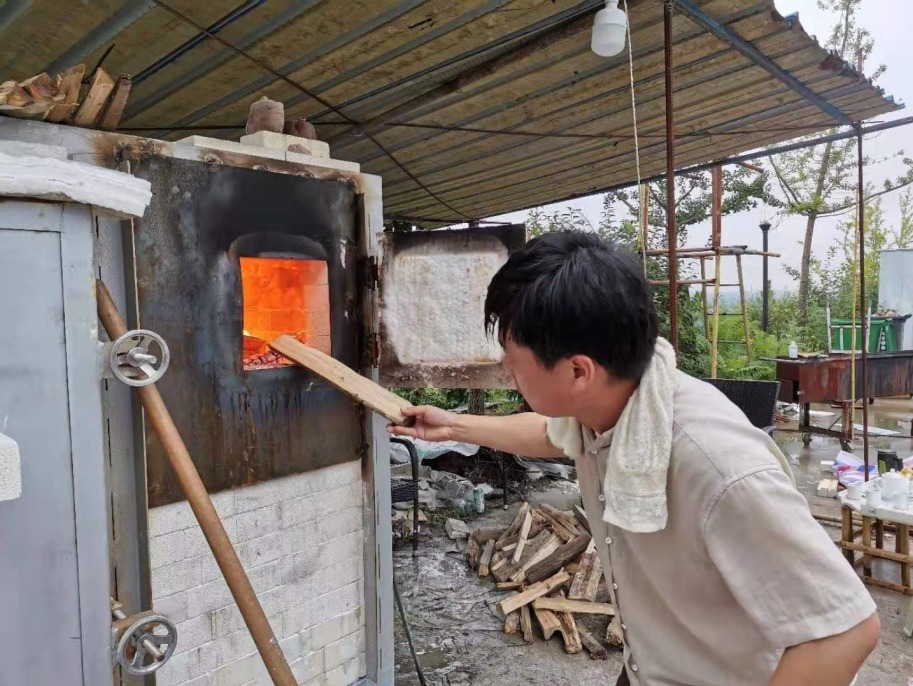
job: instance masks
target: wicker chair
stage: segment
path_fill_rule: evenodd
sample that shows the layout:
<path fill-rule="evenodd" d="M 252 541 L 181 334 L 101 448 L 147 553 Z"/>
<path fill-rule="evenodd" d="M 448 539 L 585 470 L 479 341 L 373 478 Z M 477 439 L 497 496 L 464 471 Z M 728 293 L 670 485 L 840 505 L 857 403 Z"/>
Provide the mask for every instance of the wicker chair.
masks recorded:
<path fill-rule="evenodd" d="M 742 380 L 726 379 L 703 379 L 719 390 L 744 413 L 752 425 L 763 430 L 772 436 L 775 426 L 776 403 L 778 398 L 780 383 L 775 381 Z"/>
<path fill-rule="evenodd" d="M 405 446 L 409 454 L 412 467 L 412 479 L 393 479 L 391 489 L 391 504 L 411 501 L 413 505 L 413 522 L 412 541 L 413 555 L 417 550 L 418 540 L 417 536 L 419 520 L 419 459 L 417 451 L 412 442 L 401 438 L 391 437 L 390 442 Z"/>

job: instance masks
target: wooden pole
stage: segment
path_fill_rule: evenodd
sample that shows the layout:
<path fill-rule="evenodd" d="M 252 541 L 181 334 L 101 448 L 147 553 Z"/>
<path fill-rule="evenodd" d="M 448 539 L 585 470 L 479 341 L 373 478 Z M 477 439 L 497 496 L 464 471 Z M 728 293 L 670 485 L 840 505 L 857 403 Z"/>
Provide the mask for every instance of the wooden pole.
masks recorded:
<path fill-rule="evenodd" d="M 868 325 L 866 314 L 865 248 L 864 243 L 865 236 L 864 197 L 864 169 L 862 129 L 861 123 L 856 125 L 857 135 L 858 193 L 858 233 L 860 302 L 859 309 L 861 325 L 861 379 L 863 426 L 864 475 L 865 481 L 869 481 L 869 448 L 868 377 L 867 373 L 868 363 Z"/>
<path fill-rule="evenodd" d="M 750 328 L 746 301 L 745 296 L 744 282 L 742 262 L 742 256 L 737 254 L 736 258 L 738 274 L 738 281 L 740 296 L 741 311 L 745 338 L 746 358 L 749 362 L 751 358 L 751 351 Z"/>
<path fill-rule="evenodd" d="M 709 341 L 711 335 L 709 321 L 709 316 L 707 298 L 708 293 L 707 288 L 706 263 L 706 257 L 702 256 L 700 258 L 700 274 L 702 297 L 702 310 L 705 335 Z"/>
<path fill-rule="evenodd" d="M 712 248 L 714 255 L 713 326 L 711 340 L 711 378 L 717 378 L 718 362 L 719 320 L 721 267 L 722 199 L 722 168 L 718 166 L 711 171 L 712 187 L 712 205 L 711 209 L 712 229 Z"/>
<path fill-rule="evenodd" d="M 666 134 L 666 211 L 668 256 L 670 331 L 670 341 L 675 351 L 678 352 L 678 282 L 676 213 L 675 174 L 675 137 L 673 64 L 672 49 L 672 2 L 664 2 L 664 9 L 665 104 Z"/>
<path fill-rule="evenodd" d="M 297 682 L 287 662 L 264 612 L 176 426 L 155 384 L 135 388 L 144 409 L 145 416 L 160 438 L 185 494 L 242 615 L 274 685 L 279 686 L 297 686 Z M 109 338 L 113 340 L 127 332 L 127 327 L 103 281 L 97 280 L 96 287 L 98 316 Z"/>

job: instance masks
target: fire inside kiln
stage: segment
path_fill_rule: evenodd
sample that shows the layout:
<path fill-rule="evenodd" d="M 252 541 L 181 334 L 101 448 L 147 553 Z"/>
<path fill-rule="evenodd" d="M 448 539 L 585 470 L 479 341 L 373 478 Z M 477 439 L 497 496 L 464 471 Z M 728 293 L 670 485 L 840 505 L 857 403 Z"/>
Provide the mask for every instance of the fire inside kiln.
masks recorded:
<path fill-rule="evenodd" d="M 328 269 L 326 261 L 285 258 L 240 257 L 243 304 L 243 367 L 248 370 L 288 366 L 290 361 L 269 349 L 268 343 L 283 334 L 293 335 L 307 345 L 330 355 L 331 350 Z"/>

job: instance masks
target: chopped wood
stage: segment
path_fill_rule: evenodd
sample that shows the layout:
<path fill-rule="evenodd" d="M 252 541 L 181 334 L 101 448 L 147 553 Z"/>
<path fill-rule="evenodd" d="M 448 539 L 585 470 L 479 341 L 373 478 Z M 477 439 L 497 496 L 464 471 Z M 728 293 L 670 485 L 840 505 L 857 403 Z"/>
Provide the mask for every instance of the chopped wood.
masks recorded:
<path fill-rule="evenodd" d="M 478 563 L 482 550 L 481 545 L 474 538 L 470 538 L 467 547 L 467 556 L 469 567 L 474 570 Z"/>
<path fill-rule="evenodd" d="M 592 614 L 610 616 L 614 616 L 615 612 L 614 608 L 609 604 L 567 599 L 562 597 L 546 597 L 538 597 L 533 600 L 533 607 L 558 612 L 563 612 L 581 614 Z"/>
<path fill-rule="evenodd" d="M 589 534 L 585 533 L 578 536 L 571 541 L 563 545 L 548 556 L 525 570 L 527 579 L 533 582 L 549 577 L 566 564 L 575 559 L 587 548 L 591 539 Z"/>
<path fill-rule="evenodd" d="M 578 558 L 578 561 L 571 562 L 565 566 L 565 571 L 567 571 L 572 577 L 576 575 L 580 567 L 580 563 Z"/>
<path fill-rule="evenodd" d="M 64 122 L 71 116 L 78 106 L 80 89 L 85 70 L 85 65 L 79 64 L 58 75 L 58 91 L 63 97 L 62 101 L 54 106 L 47 115 L 46 121 L 54 123 Z"/>
<path fill-rule="evenodd" d="M 490 566 L 490 570 L 492 573 L 497 570 L 508 564 L 508 559 L 505 557 L 499 557 L 496 562 L 494 560 Z"/>
<path fill-rule="evenodd" d="M 533 611 L 539 623 L 542 630 L 544 639 L 548 641 L 556 631 L 560 631 L 562 627 L 555 613 L 549 610 L 538 609 L 534 607 Z"/>
<path fill-rule="evenodd" d="M 520 629 L 521 619 L 520 610 L 515 610 L 506 616 L 504 628 L 504 633 L 511 635 L 517 633 Z"/>
<path fill-rule="evenodd" d="M 606 636 L 606 640 L 609 645 L 615 647 L 623 646 L 623 632 L 621 626 L 621 622 L 619 617 L 615 614 L 612 618 L 607 628 Z"/>
<path fill-rule="evenodd" d="M 32 97 L 15 81 L 6 81 L 0 85 L 0 104 L 9 106 L 11 108 L 29 106 L 32 102 Z"/>
<path fill-rule="evenodd" d="M 453 540 L 467 538 L 469 537 L 470 533 L 468 526 L 463 521 L 456 519 L 448 518 L 445 523 L 445 530 L 449 538 Z"/>
<path fill-rule="evenodd" d="M 480 561 L 479 570 L 479 576 L 484 577 L 488 576 L 490 571 L 489 567 L 493 553 L 495 544 L 494 540 L 489 540 L 485 545 Z"/>
<path fill-rule="evenodd" d="M 539 550 L 549 541 L 555 537 L 549 529 L 542 532 L 534 539 L 528 541 L 521 559 L 520 564 L 516 565 L 512 563 L 501 569 L 495 576 L 498 581 L 505 581 L 509 579 L 520 571 L 521 565 L 525 564 Z"/>
<path fill-rule="evenodd" d="M 402 410 L 412 406 L 409 402 L 359 374 L 344 364 L 328 355 L 305 345 L 290 335 L 282 335 L 269 343 L 269 347 L 297 364 L 310 370 L 328 381 L 342 391 L 392 422 L 399 424 L 411 424 L 411 419 L 402 414 Z"/>
<path fill-rule="evenodd" d="M 471 535 L 481 546 L 489 540 L 497 540 L 504 533 L 505 529 L 502 527 L 482 527 L 474 530 Z"/>
<path fill-rule="evenodd" d="M 592 533 L 590 525 L 588 518 L 584 509 L 579 506 L 575 505 L 573 509 L 575 517 L 582 528 L 589 533 L 593 534 Z"/>
<path fill-rule="evenodd" d="M 505 545 L 501 550 L 501 552 L 506 553 L 510 552 L 516 549 L 517 545 L 517 543 L 510 543 L 512 544 Z"/>
<path fill-rule="evenodd" d="M 598 555 L 594 550 L 581 554 L 579 568 L 575 575 L 567 597 L 576 600 L 595 601 L 598 588 L 602 575 L 602 564 Z"/>
<path fill-rule="evenodd" d="M 63 96 L 59 95 L 58 87 L 54 80 L 49 77 L 47 73 L 42 73 L 21 82 L 20 85 L 34 100 L 46 103 L 56 103 L 63 100 Z"/>
<path fill-rule="evenodd" d="M 575 534 L 575 536 L 583 533 L 575 517 L 570 513 L 559 510 L 548 504 L 543 504 L 542 508 L 563 525 L 571 532 Z"/>
<path fill-rule="evenodd" d="M 540 509 L 539 512 L 548 522 L 551 528 L 554 532 L 556 534 L 567 542 L 572 541 L 575 537 L 575 533 L 567 528 L 559 521 L 546 512 Z"/>
<path fill-rule="evenodd" d="M 497 541 L 496 546 L 499 550 L 507 543 L 506 539 L 513 534 L 518 533 L 522 525 L 526 515 L 530 508 L 529 504 L 527 502 L 523 502 L 519 508 L 517 513 L 511 524 Z"/>
<path fill-rule="evenodd" d="M 577 625 L 572 614 L 563 612 L 556 613 L 561 629 L 561 633 L 564 641 L 566 652 L 570 654 L 577 654 L 582 652 L 583 648 Z"/>
<path fill-rule="evenodd" d="M 117 129 L 127 104 L 127 100 L 132 87 L 132 79 L 126 75 L 121 75 L 117 80 L 112 93 L 99 119 L 98 128 L 105 131 L 113 131 Z"/>
<path fill-rule="evenodd" d="M 520 619 L 523 636 L 525 642 L 530 644 L 533 640 L 533 636 L 531 616 L 531 611 L 529 605 L 525 605 L 520 608 Z"/>
<path fill-rule="evenodd" d="M 608 649 L 600 643 L 589 631 L 582 627 L 578 627 L 579 636 L 583 646 L 587 651 L 592 659 L 597 660 L 606 660 L 608 657 Z"/>
<path fill-rule="evenodd" d="M 505 581 L 507 582 L 502 582 L 496 583 L 496 590 L 514 590 L 522 588 L 524 582 Z"/>
<path fill-rule="evenodd" d="M 548 523 L 541 519 L 537 520 L 534 516 L 532 525 L 528 534 L 527 539 L 530 540 L 546 530 L 550 531 Z M 507 537 L 500 549 L 503 550 L 510 546 L 514 546 L 518 543 L 520 531 L 517 532 Z"/>
<path fill-rule="evenodd" d="M 532 602 L 536 599 L 545 596 L 554 588 L 568 581 L 570 577 L 567 573 L 562 570 L 549 578 L 531 585 L 521 592 L 501 601 L 498 605 L 499 609 L 505 616 L 511 612 L 519 608 Z"/>
<path fill-rule="evenodd" d="M 72 125 L 81 127 L 92 128 L 98 119 L 115 84 L 114 80 L 110 77 L 104 69 L 98 68 L 95 72 L 86 95 L 71 122 Z"/>
<path fill-rule="evenodd" d="M 513 556 L 512 561 L 514 564 L 518 564 L 521 558 L 522 554 L 527 542 L 527 538 L 529 534 L 532 523 L 532 514 L 527 512 L 520 529 L 518 541 Z"/>
<path fill-rule="evenodd" d="M 511 580 L 517 581 L 527 579 L 528 577 L 528 570 L 534 568 L 552 558 L 563 546 L 560 538 L 554 534 L 550 534 L 550 539 L 524 563 L 522 560 L 518 571 L 510 576 Z M 547 576 L 543 575 L 538 577 L 536 581 L 541 580 Z"/>

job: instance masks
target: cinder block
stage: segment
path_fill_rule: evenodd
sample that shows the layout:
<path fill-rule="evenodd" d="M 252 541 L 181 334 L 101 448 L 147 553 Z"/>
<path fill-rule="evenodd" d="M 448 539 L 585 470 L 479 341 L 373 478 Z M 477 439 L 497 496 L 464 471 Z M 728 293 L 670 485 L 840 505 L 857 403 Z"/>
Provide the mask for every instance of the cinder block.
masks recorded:
<path fill-rule="evenodd" d="M 183 591 L 178 593 L 155 600 L 153 606 L 155 612 L 163 614 L 176 624 L 183 622 L 188 618 L 187 591 Z"/>
<path fill-rule="evenodd" d="M 356 658 L 347 662 L 344 666 L 344 674 L 347 684 L 352 684 L 360 678 L 366 676 L 366 662 L 365 653 L 361 652 Z"/>
<path fill-rule="evenodd" d="M 234 542 L 239 543 L 258 537 L 277 532 L 280 528 L 280 507 L 277 503 L 265 507 L 240 513 L 234 518 L 235 532 Z"/>
<path fill-rule="evenodd" d="M 346 680 L 346 675 L 344 666 L 339 666 L 334 669 L 327 671 L 324 676 L 323 683 L 327 686 L 349 686 L 349 684 Z"/>
<path fill-rule="evenodd" d="M 148 532 L 150 539 L 173 532 L 184 530 L 197 525 L 195 517 L 187 502 L 183 501 L 149 509 L 147 518 L 148 526 Z"/>
<path fill-rule="evenodd" d="M 283 553 L 283 536 L 285 532 L 277 532 L 247 541 L 236 546 L 236 551 L 244 568 L 252 568 L 280 558 Z"/>
<path fill-rule="evenodd" d="M 324 655 L 322 649 L 308 654 L 291 663 L 290 666 L 295 677 L 299 684 L 305 683 L 312 679 L 317 679 L 324 674 Z"/>
<path fill-rule="evenodd" d="M 282 556 L 290 556 L 304 550 L 316 550 L 322 541 L 320 528 L 320 524 L 316 522 L 306 522 L 306 523 L 281 530 L 279 535 L 281 536 L 280 548 Z"/>
<path fill-rule="evenodd" d="M 360 630 L 356 632 L 348 635 L 339 640 L 328 645 L 324 649 L 325 661 L 326 669 L 329 670 L 353 660 L 355 660 L 360 653 L 364 652 L 365 639 L 364 630 Z"/>
<path fill-rule="evenodd" d="M 363 528 L 363 524 L 364 512 L 361 506 L 347 509 L 337 513 L 333 516 L 319 521 L 317 524 L 321 543 L 333 540 L 340 537 Z"/>
<path fill-rule="evenodd" d="M 252 134 L 241 136 L 240 142 L 245 145 L 297 152 L 316 157 L 330 158 L 330 149 L 328 143 L 319 140 L 307 139 L 295 136 L 266 131 L 262 131 Z"/>
<path fill-rule="evenodd" d="M 206 675 L 215 669 L 215 654 L 210 643 L 189 651 L 175 655 L 163 666 L 156 673 L 156 680 L 157 686 L 183 686 L 193 679 Z"/>
<path fill-rule="evenodd" d="M 192 618 L 231 605 L 234 601 L 230 591 L 224 580 L 217 580 L 188 590 L 188 616 Z"/>
<path fill-rule="evenodd" d="M 299 635 L 292 635 L 279 641 L 283 653 L 288 661 L 291 662 L 301 657 L 302 653 L 302 643 Z"/>
<path fill-rule="evenodd" d="M 255 652 L 218 668 L 211 674 L 212 686 L 242 686 L 252 681 L 264 680 L 265 683 L 269 683 L 269 675 L 259 653 Z"/>
<path fill-rule="evenodd" d="M 151 581 L 153 600 L 166 597 L 201 585 L 201 563 L 200 558 L 193 558 L 152 570 L 151 575 Z"/>
<path fill-rule="evenodd" d="M 258 509 L 299 497 L 311 492 L 311 472 L 287 477 L 283 477 L 235 490 L 236 514 Z"/>
<path fill-rule="evenodd" d="M 336 616 L 356 609 L 363 605 L 363 597 L 362 582 L 358 581 L 347 585 L 298 605 L 289 608 L 282 614 L 282 632 L 283 636 L 304 632 L 312 627 Z M 306 652 L 325 647 L 314 642 L 314 637 L 312 631 L 303 637 L 307 642 L 303 648 Z"/>
<path fill-rule="evenodd" d="M 21 473 L 21 467 L 19 447 L 16 441 L 4 434 L 0 434 L 0 502 L 18 499 L 22 494 Z"/>
<path fill-rule="evenodd" d="M 216 639 L 212 642 L 212 649 L 215 654 L 216 667 L 220 667 L 238 659 L 239 656 L 247 655 L 256 651 L 256 647 L 252 637 L 246 627 Z M 213 622 L 213 629 L 215 630 L 215 622 Z"/>
<path fill-rule="evenodd" d="M 176 625 L 178 636 L 176 651 L 181 653 L 189 651 L 202 645 L 208 643 L 213 639 L 212 634 L 211 619 L 209 615 L 202 615 L 193 617 Z"/>
<path fill-rule="evenodd" d="M 358 481 L 362 481 L 361 472 L 361 464 L 359 460 L 355 460 L 320 469 L 310 473 L 313 477 L 316 483 L 317 491 L 327 491 Z"/>
<path fill-rule="evenodd" d="M 200 527 L 192 527 L 151 538 L 149 542 L 149 549 L 150 567 L 154 570 L 183 560 L 201 555 L 210 549 Z"/>
<path fill-rule="evenodd" d="M 351 634 L 355 633 L 364 627 L 363 608 L 357 608 L 351 611 L 340 614 L 318 624 L 307 631 L 307 635 L 303 637 L 309 646 L 328 646 Z"/>

